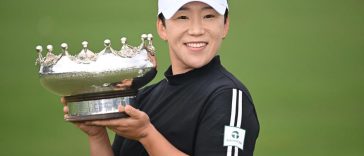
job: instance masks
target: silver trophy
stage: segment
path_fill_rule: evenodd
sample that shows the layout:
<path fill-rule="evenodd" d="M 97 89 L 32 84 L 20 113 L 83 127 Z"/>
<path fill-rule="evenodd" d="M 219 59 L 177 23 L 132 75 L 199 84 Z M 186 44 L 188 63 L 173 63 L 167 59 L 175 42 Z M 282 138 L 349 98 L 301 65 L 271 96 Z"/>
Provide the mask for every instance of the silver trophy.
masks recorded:
<path fill-rule="evenodd" d="M 62 53 L 57 55 L 53 53 L 53 46 L 48 44 L 46 56 L 42 57 L 42 46 L 37 46 L 38 57 L 35 64 L 39 66 L 40 83 L 46 88 L 57 95 L 64 96 L 68 104 L 69 110 L 69 117 L 64 120 L 70 121 L 80 121 L 128 117 L 125 113 L 119 113 L 118 110 L 119 105 L 133 104 L 138 90 L 153 79 L 156 73 L 155 48 L 152 43 L 153 37 L 151 34 L 141 36 L 142 43 L 136 47 L 128 45 L 126 37 L 121 38 L 121 42 L 122 46 L 120 50 L 115 50 L 111 47 L 111 43 L 108 39 L 104 41 L 105 48 L 100 53 L 95 53 L 88 49 L 88 41 L 82 42 L 83 47 L 80 53 L 75 56 L 69 54 L 67 43 L 61 43 Z"/>

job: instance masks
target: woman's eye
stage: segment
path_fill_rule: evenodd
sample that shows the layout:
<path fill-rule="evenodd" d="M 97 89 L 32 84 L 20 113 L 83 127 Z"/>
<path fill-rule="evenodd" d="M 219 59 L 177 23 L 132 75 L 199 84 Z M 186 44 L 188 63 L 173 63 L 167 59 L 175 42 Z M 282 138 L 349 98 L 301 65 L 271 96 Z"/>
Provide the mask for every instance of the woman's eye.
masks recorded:
<path fill-rule="evenodd" d="M 188 19 L 188 17 L 186 16 L 180 16 L 176 19 Z"/>
<path fill-rule="evenodd" d="M 216 15 L 208 14 L 210 15 L 206 15 L 205 18 L 214 18 L 215 16 Z"/>

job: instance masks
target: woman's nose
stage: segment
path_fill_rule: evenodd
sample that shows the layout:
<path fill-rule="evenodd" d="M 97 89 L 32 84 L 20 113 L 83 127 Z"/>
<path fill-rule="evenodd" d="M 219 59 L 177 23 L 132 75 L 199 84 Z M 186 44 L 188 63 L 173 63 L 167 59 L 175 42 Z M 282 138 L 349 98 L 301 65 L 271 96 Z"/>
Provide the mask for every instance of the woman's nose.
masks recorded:
<path fill-rule="evenodd" d="M 190 22 L 189 31 L 188 31 L 190 35 L 197 36 L 204 34 L 204 30 L 205 32 L 202 22 L 202 20 L 198 19 L 192 19 Z"/>

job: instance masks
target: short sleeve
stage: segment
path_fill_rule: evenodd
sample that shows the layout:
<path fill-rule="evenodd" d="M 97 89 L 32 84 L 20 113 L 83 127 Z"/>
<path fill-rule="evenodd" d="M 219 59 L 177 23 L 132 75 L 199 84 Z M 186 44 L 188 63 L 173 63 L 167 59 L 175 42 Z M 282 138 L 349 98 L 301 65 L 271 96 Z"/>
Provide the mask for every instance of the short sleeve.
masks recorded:
<path fill-rule="evenodd" d="M 249 94 L 244 94 L 243 91 L 236 89 L 227 89 L 214 94 L 208 101 L 202 113 L 196 135 L 196 139 L 194 147 L 194 156 L 228 156 L 232 155 L 245 156 L 252 156 L 259 131 L 259 125 L 255 109 L 250 99 Z M 235 132 L 244 132 L 240 134 L 238 133 L 236 135 L 234 130 L 239 130 Z M 232 141 L 240 141 L 242 142 L 235 143 Z M 227 131 L 231 128 L 234 131 Z M 237 146 L 241 145 L 240 148 Z"/>
<path fill-rule="evenodd" d="M 147 84 L 154 79 L 157 73 L 157 69 L 155 68 L 151 68 L 148 72 L 144 74 L 144 76 L 134 78 L 132 82 L 131 88 L 136 90 L 142 87 Z"/>
<path fill-rule="evenodd" d="M 112 148 L 114 155 L 115 156 L 119 156 L 120 154 L 121 147 L 124 140 L 124 138 L 115 134 L 114 140 L 112 144 Z"/>

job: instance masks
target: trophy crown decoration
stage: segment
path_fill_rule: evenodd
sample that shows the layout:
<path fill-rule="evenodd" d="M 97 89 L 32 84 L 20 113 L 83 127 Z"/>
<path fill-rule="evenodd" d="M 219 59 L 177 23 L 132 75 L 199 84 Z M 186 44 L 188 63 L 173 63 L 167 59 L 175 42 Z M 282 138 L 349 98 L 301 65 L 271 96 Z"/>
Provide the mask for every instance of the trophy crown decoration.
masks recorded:
<path fill-rule="evenodd" d="M 64 96 L 68 103 L 69 111 L 69 118 L 65 119 L 68 121 L 77 121 L 101 119 L 126 117 L 126 115 L 118 112 L 118 105 L 125 105 L 133 103 L 139 88 L 145 85 L 155 77 L 157 71 L 151 69 L 156 68 L 155 49 L 153 45 L 153 38 L 152 34 L 141 34 L 141 42 L 139 46 L 132 46 L 127 43 L 127 38 L 123 36 L 120 40 L 122 45 L 120 50 L 114 50 L 111 46 L 111 41 L 108 39 L 104 40 L 104 49 L 99 52 L 95 53 L 88 48 L 90 44 L 86 41 L 82 41 L 82 50 L 76 55 L 71 55 L 68 50 L 68 43 L 61 43 L 62 52 L 58 54 L 54 54 L 54 49 L 52 45 L 46 45 L 47 53 L 42 55 L 43 47 L 39 45 L 35 47 L 38 54 L 35 64 L 39 66 L 39 71 L 40 81 L 43 86 L 57 95 Z"/>
<path fill-rule="evenodd" d="M 152 34 L 142 34 L 141 36 L 142 42 L 139 46 L 135 47 L 128 44 L 126 36 L 121 38 L 121 42 L 122 46 L 120 50 L 114 50 L 111 46 L 111 42 L 108 38 L 104 42 L 105 48 L 101 51 L 99 53 L 95 53 L 88 49 L 88 42 L 83 40 L 82 45 L 82 50 L 75 56 L 71 55 L 68 51 L 68 43 L 62 43 L 61 45 L 62 53 L 57 55 L 52 51 L 54 50 L 53 45 L 46 45 L 47 51 L 45 56 L 42 55 L 43 47 L 39 45 L 35 47 L 38 54 L 35 64 L 41 66 L 40 73 L 61 72 L 75 72 L 78 70 L 86 71 L 84 68 L 89 68 L 88 71 L 95 71 L 100 68 L 94 68 L 99 67 L 104 57 L 108 57 L 112 56 L 114 58 L 106 62 L 102 62 L 102 64 L 107 64 L 111 67 L 116 65 L 111 63 L 121 64 L 126 62 L 130 62 L 133 58 L 145 50 L 151 55 L 155 55 L 155 48 L 152 43 L 153 38 Z M 50 71 L 44 68 L 48 67 L 54 67 L 50 70 L 54 69 L 56 70 Z M 64 67 L 65 64 L 71 67 Z M 134 63 L 128 65 L 136 65 Z M 114 57 L 118 55 L 120 57 Z M 75 67 L 79 65 L 79 68 Z"/>

